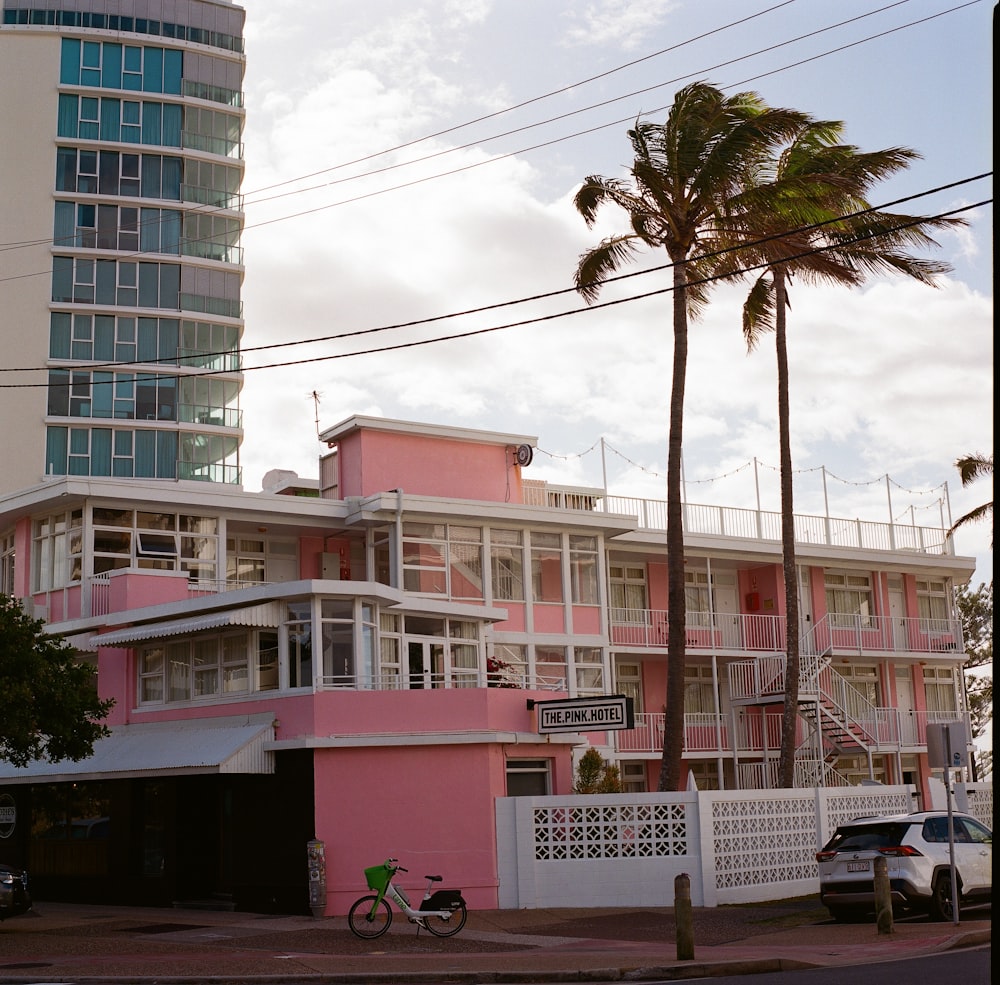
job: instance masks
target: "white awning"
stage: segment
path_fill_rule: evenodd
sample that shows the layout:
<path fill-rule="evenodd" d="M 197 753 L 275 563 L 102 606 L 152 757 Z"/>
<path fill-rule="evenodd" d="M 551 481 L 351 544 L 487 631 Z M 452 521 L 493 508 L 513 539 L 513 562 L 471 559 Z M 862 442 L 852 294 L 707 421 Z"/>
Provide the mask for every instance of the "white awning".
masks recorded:
<path fill-rule="evenodd" d="M 268 714 L 225 719 L 207 719 L 120 726 L 112 729 L 112 735 L 95 741 L 92 756 L 78 762 L 37 760 L 20 769 L 0 759 L 0 785 L 23 783 L 121 779 L 140 777 L 162 777 L 197 774 L 268 774 L 274 772 L 274 753 L 264 750 L 265 743 L 274 739 L 273 715 Z"/>
<path fill-rule="evenodd" d="M 142 624 L 96 635 L 90 638 L 88 649 L 95 649 L 100 646 L 116 646 L 138 641 L 178 635 L 227 626 L 278 627 L 283 619 L 280 603 L 269 602 L 256 606 L 208 613 L 181 619 Z"/>

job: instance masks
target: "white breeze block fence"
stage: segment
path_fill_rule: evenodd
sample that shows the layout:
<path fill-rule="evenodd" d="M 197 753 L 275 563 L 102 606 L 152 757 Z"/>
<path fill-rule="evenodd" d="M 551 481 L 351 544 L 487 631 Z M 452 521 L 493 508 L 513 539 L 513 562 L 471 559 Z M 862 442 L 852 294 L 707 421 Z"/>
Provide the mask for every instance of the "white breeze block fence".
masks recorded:
<path fill-rule="evenodd" d="M 499 904 L 501 909 L 606 906 L 673 906 L 675 877 L 688 874 L 692 905 L 702 907 L 783 899 L 815 894 L 819 891 L 815 854 L 842 821 L 865 815 L 906 813 L 915 809 L 916 789 L 913 785 L 705 792 L 547 796 L 498 798 L 496 803 Z M 992 784 L 956 784 L 952 808 L 974 814 L 992 829 Z M 927 807 L 947 808 L 944 784 L 939 782 Z"/>

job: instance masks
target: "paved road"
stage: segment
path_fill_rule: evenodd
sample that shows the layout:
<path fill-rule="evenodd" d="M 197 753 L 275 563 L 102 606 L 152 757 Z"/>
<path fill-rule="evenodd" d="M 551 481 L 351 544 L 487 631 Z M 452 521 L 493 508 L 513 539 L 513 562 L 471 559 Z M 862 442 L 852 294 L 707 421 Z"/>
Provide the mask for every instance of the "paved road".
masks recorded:
<path fill-rule="evenodd" d="M 467 925 L 455 938 L 435 938 L 397 916 L 388 934 L 371 942 L 358 939 L 348 930 L 345 917 L 319 918 L 172 909 L 148 909 L 37 902 L 33 913 L 0 924 L 0 983 L 15 983 L 164 981 L 234 985 L 249 982 L 429 982 L 443 979 L 461 982 L 643 980 L 704 977 L 795 968 L 867 964 L 988 942 L 992 933 L 989 910 L 957 926 L 916 919 L 897 922 L 891 935 L 878 935 L 873 924 L 834 924 L 814 896 L 795 901 L 694 909 L 694 960 L 677 960 L 676 925 L 672 907 L 471 911 Z"/>

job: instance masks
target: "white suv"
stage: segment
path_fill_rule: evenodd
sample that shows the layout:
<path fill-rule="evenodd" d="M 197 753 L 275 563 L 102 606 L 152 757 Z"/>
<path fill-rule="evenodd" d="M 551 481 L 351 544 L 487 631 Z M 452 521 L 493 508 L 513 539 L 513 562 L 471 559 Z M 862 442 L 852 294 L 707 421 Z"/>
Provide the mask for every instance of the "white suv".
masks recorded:
<path fill-rule="evenodd" d="M 936 920 L 953 920 L 948 811 L 930 811 L 899 815 L 856 818 L 839 826 L 831 839 L 816 856 L 819 867 L 821 901 L 835 920 L 850 920 L 874 911 L 874 860 L 880 856 L 886 858 L 893 909 L 899 913 L 928 912 Z M 955 867 L 960 907 L 992 902 L 992 832 L 968 814 L 952 812 Z"/>

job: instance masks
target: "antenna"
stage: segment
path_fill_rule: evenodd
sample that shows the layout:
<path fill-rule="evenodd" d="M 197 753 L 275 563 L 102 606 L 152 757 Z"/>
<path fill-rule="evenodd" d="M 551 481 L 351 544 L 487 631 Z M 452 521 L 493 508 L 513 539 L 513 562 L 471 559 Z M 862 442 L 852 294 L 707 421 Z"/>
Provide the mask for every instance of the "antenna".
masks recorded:
<path fill-rule="evenodd" d="M 307 399 L 311 399 L 314 403 L 315 415 L 315 421 L 317 438 L 319 438 L 320 429 L 319 426 L 319 410 L 320 400 L 323 394 L 313 389 L 310 394 L 307 395 Z"/>

